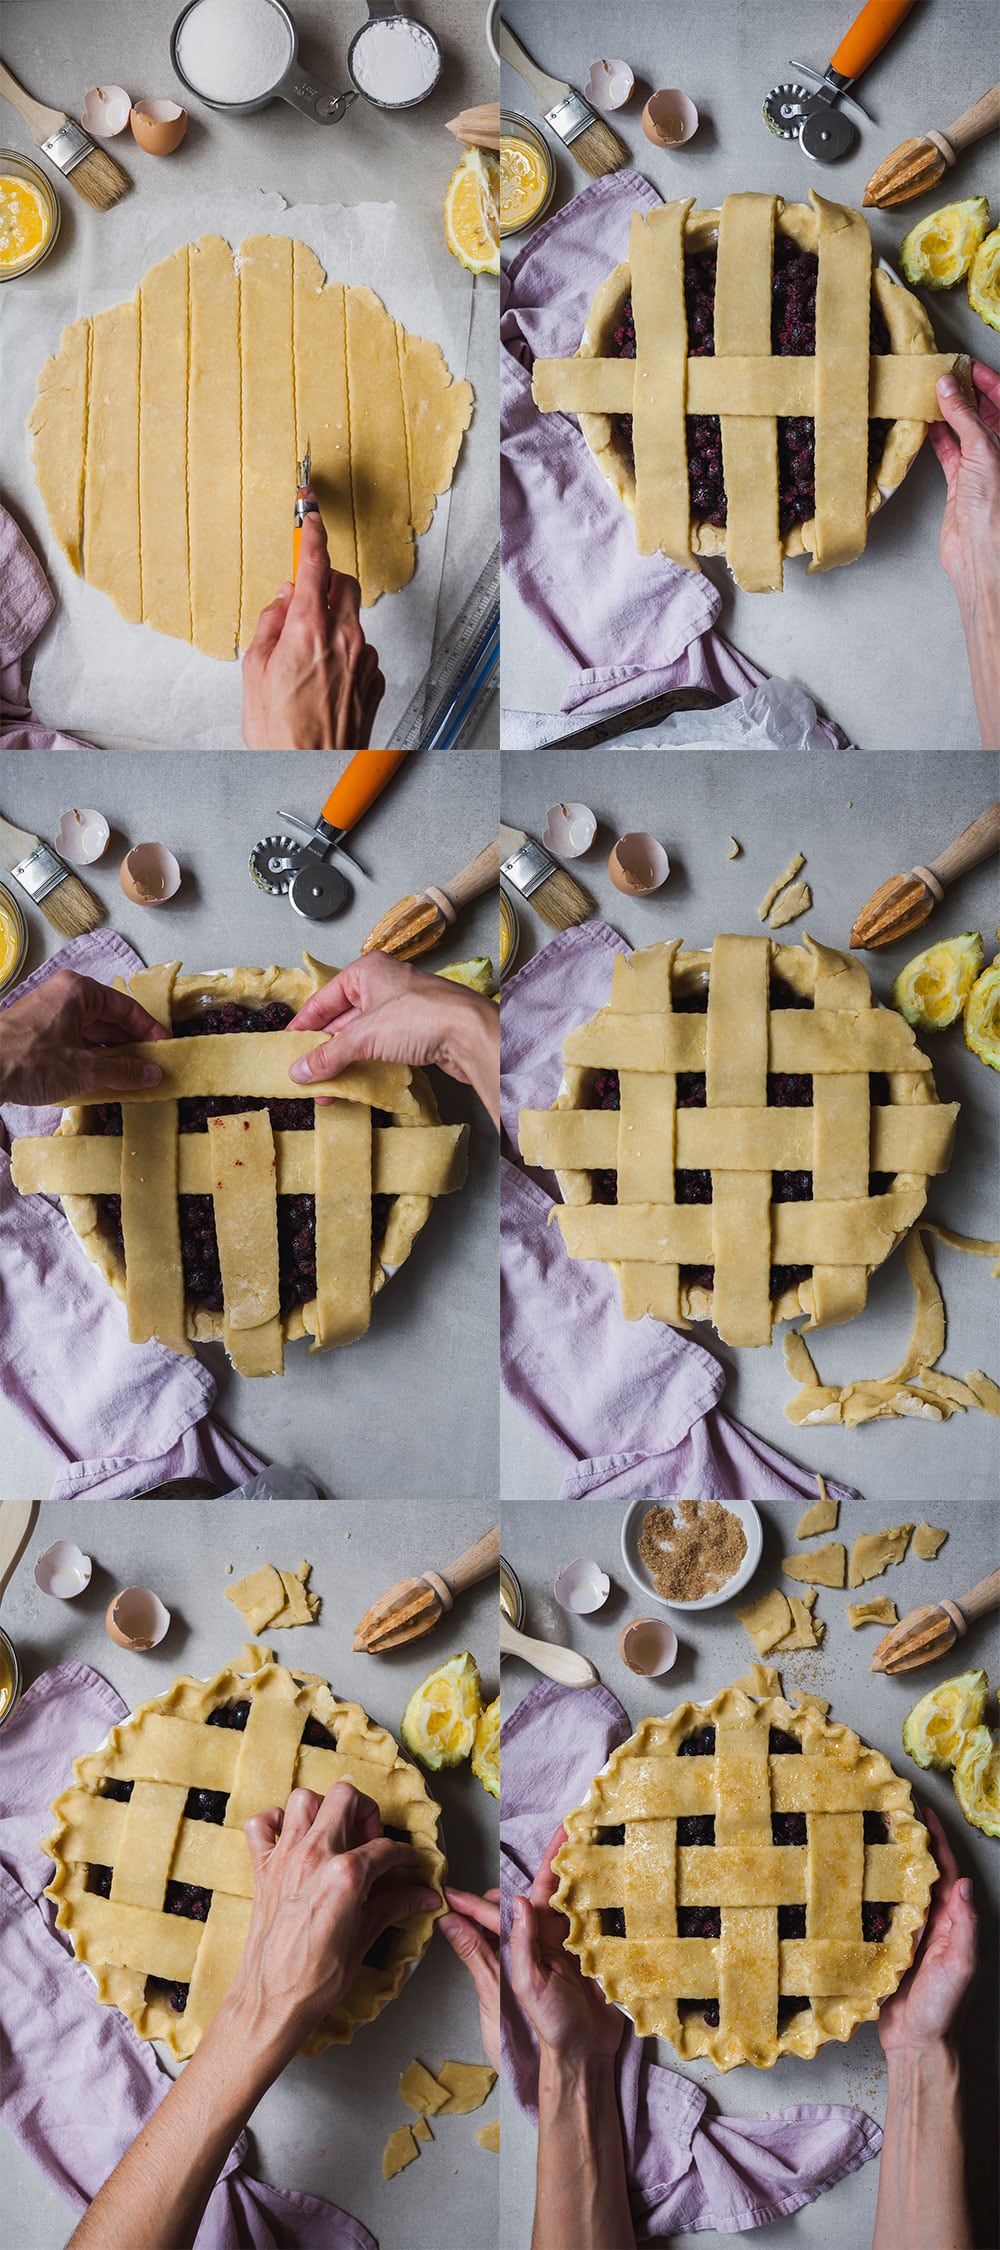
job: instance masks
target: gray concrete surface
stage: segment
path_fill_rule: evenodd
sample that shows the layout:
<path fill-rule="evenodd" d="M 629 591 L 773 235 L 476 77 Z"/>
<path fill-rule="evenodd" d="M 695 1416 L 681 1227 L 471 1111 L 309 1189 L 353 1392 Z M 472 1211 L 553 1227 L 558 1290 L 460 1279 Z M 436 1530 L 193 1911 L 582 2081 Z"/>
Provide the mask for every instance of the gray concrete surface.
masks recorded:
<path fill-rule="evenodd" d="M 760 930 L 756 905 L 796 848 L 803 852 L 815 907 L 781 936 L 794 941 L 806 928 L 821 942 L 846 947 L 854 915 L 883 879 L 941 851 L 997 791 L 997 762 L 977 756 L 941 764 L 929 757 L 848 755 L 804 764 L 774 754 L 689 754 L 668 760 L 656 752 L 594 750 L 502 758 L 502 817 L 541 836 L 547 805 L 567 797 L 590 804 L 601 822 L 593 850 L 573 865 L 607 919 L 633 947 L 678 934 L 691 946 L 709 946 L 718 930 Z M 794 1389 L 778 1341 L 768 1350 L 735 1352 L 703 1325 L 695 1335 L 728 1369 L 724 1407 L 803 1465 L 840 1476 L 894 1516 L 910 1513 L 913 1492 L 930 1508 L 936 1493 L 962 1491 L 983 1508 L 996 1494 L 996 1423 L 980 1413 L 956 1414 L 948 1423 L 878 1422 L 859 1429 L 792 1427 L 782 1412 Z M 951 1170 L 932 1184 L 927 1211 L 961 1232 L 996 1237 L 997 1078 L 968 1051 L 955 1028 L 926 1040 L 940 1095 L 962 1103 Z M 898 1367 L 911 1326 L 913 1297 L 898 1253 L 874 1276 L 865 1312 L 853 1322 L 815 1337 L 815 1359 L 825 1379 L 842 1382 Z M 941 1365 L 960 1375 L 973 1366 L 1000 1372 L 996 1296 L 987 1261 L 932 1246 L 948 1314 L 948 1339 Z M 1000 906 L 994 869 L 987 864 L 960 881 L 921 933 L 866 959 L 876 995 L 887 1000 L 892 977 L 921 945 L 966 929 L 981 930 L 989 959 Z M 506 1400 L 502 1409 L 503 1495 L 511 1501 L 556 1497 L 561 1481 L 561 1465 L 537 1433 Z M 672 865 L 668 883 L 648 901 L 625 900 L 611 885 L 605 862 L 616 835 L 649 828 L 666 846 Z M 526 948 L 542 942 L 549 933 L 528 907 L 520 916 Z M 743 845 L 739 859 L 726 858 L 730 834 Z"/>
<path fill-rule="evenodd" d="M 685 1620 L 644 1599 L 625 1572 L 619 1543 L 623 1508 L 589 1501 L 571 1515 L 554 1505 L 505 1512 L 503 1551 L 518 1573 L 527 1600 L 527 1631 L 577 1648 L 592 1660 L 633 1721 L 672 1710 L 680 1701 L 708 1699 L 756 1660 L 752 1643 L 728 1606 Z M 947 1775 L 920 1772 L 900 1749 L 901 1721 L 918 1695 L 956 1669 L 954 1658 L 904 1678 L 871 1677 L 868 1666 L 878 1635 L 874 1627 L 853 1633 L 846 1623 L 847 1593 L 820 1588 L 817 1609 L 828 1627 L 821 1650 L 790 1656 L 781 1667 L 784 1687 L 816 1691 L 831 1702 L 831 1717 L 846 1722 L 885 1754 L 942 1818 L 962 1868 L 973 1876 L 982 1932 L 983 1969 L 962 2034 L 969 2116 L 968 2148 L 977 2222 L 973 2240 L 985 2247 L 995 2241 L 994 2009 L 998 1868 L 995 1845 L 963 1821 Z M 865 2024 L 845 2044 L 828 2043 L 810 2063 L 785 2056 L 767 2074 L 746 2067 L 724 2075 L 706 2061 L 683 2064 L 683 2074 L 706 2088 L 712 2108 L 729 2117 L 757 2117 L 803 2103 L 850 2103 L 882 2121 L 886 2072 L 875 2024 Z M 900 1613 L 952 1585 L 969 1585 L 995 1562 L 995 1514 L 953 1491 L 926 1497 L 934 1521 L 951 1530 L 935 1566 L 910 1558 L 876 1583 L 896 1600 Z M 871 2162 L 791 2218 L 755 2231 L 747 2240 L 792 2250 L 861 2250 L 871 2239 L 879 2164 Z M 534 2159 L 534 2133 L 508 2096 L 504 2116 L 503 2250 L 528 2250 Z M 627 1620 L 652 1611 L 671 1618 L 681 1643 L 674 1670 L 657 1681 L 637 1681 L 620 1659 L 617 1640 Z M 613 1581 L 608 1603 L 596 1617 L 570 1618 L 551 1592 L 557 1571 L 577 1554 L 598 1560 Z M 771 1585 L 794 1526 L 779 1511 L 765 1510 L 765 1546 L 754 1592 Z M 842 1509 L 839 1531 L 847 1539 L 891 1521 L 892 1510 L 874 1492 L 864 1504 Z M 974 1628 L 962 1646 L 961 1665 L 996 1667 L 997 1639 L 990 1622 Z M 506 1716 L 535 1678 L 519 1660 L 503 1661 L 502 1707 Z M 733 2240 L 710 2231 L 669 2237 L 675 2250 Z M 676 2053 L 667 2042 L 656 2043 L 656 2060 L 678 2068 Z"/>
<path fill-rule="evenodd" d="M 324 924 L 308 922 L 255 887 L 247 871 L 248 852 L 260 836 L 280 830 L 278 807 L 314 819 L 345 761 L 287 755 L 200 758 L 196 793 L 184 756 L 9 758 L 4 773 L 3 810 L 17 824 L 51 837 L 67 804 L 95 805 L 113 822 L 114 842 L 87 880 L 109 907 L 110 920 L 147 962 L 180 957 L 188 968 L 298 961 L 304 948 L 338 966 L 353 958 L 374 922 L 398 897 L 463 868 L 496 830 L 495 759 L 487 752 L 417 758 L 403 769 L 360 825 L 352 849 L 373 880 L 356 879 L 348 910 Z M 496 1490 L 496 1144 L 492 1129 L 468 1088 L 434 1073 L 445 1120 L 472 1120 L 469 1179 L 462 1192 L 439 1200 L 409 1259 L 379 1295 L 371 1328 L 355 1348 L 310 1360 L 303 1346 L 289 1347 L 283 1379 L 250 1384 L 232 1371 L 221 1345 L 202 1347 L 218 1379 L 217 1417 L 268 1459 L 297 1464 L 339 1497 L 373 1502 L 405 1494 L 410 1501 L 483 1496 Z M 152 911 L 128 903 L 116 877 L 127 844 L 154 837 L 171 845 L 183 868 L 183 885 L 171 905 Z M 46 1454 L 6 1405 L 0 1410 L 1 1492 L 45 1494 L 51 1481 Z M 486 896 L 461 915 L 452 939 L 427 958 L 431 967 L 482 953 L 497 961 L 496 902 Z M 27 908 L 32 942 L 30 968 L 59 943 L 38 911 Z"/>
<path fill-rule="evenodd" d="M 352 1632 L 363 1611 L 397 1577 L 448 1564 L 490 1525 L 489 1507 L 470 1512 L 439 1501 L 424 1510 L 418 1529 L 388 1505 L 361 1513 L 341 1503 L 273 1504 L 266 1509 L 172 1502 L 95 1505 L 82 1526 L 79 1510 L 43 1505 L 4 1601 L 4 1626 L 17 1647 L 28 1681 L 59 1661 L 86 1662 L 107 1677 L 130 1706 L 163 1691 L 179 1672 L 206 1678 L 232 1658 L 249 1636 L 225 1595 L 227 1563 L 237 1578 L 267 1560 L 294 1569 L 303 1554 L 313 1561 L 312 1587 L 324 1601 L 317 1625 L 278 1633 L 270 1640 L 280 1661 L 318 1673 L 397 1735 L 405 1701 L 430 1669 L 460 1647 L 470 1647 L 480 1667 L 485 1700 L 496 1694 L 498 1664 L 495 1581 L 459 1598 L 452 1616 L 436 1634 L 384 1659 L 351 1653 Z M 398 2076 L 415 2054 L 434 2068 L 444 2059 L 481 2060 L 478 2018 L 471 1982 L 442 1939 L 437 1938 L 398 1999 L 348 2047 L 291 2064 L 253 2116 L 251 2170 L 275 2184 L 327 2196 L 365 2222 L 383 2250 L 411 2250 L 416 2242 L 441 2244 L 443 2250 L 485 2250 L 497 2240 L 498 2163 L 475 2144 L 475 2130 L 496 2113 L 496 2092 L 481 2114 L 446 2121 L 406 2173 L 385 2184 L 380 2156 L 389 2132 L 409 2117 L 397 2092 Z M 434 1779 L 451 1879 L 480 1892 L 496 1880 L 496 1807 L 466 1766 Z M 60 2250 L 72 2229 L 68 2207 L 6 2134 L 1 2157 L 6 2239 L 20 2250 Z M 139 1657 L 114 1647 L 104 1629 L 104 1610 L 114 1590 L 134 1582 L 153 1584 L 172 1612 L 172 1626 L 160 1649 Z M 73 1603 L 60 1603 L 38 1592 L 32 1574 L 34 1558 L 64 1535 L 80 1540 L 95 1562 L 90 1588 Z M 72 1757 L 96 1744 L 66 1742 L 67 1778 Z"/>
<path fill-rule="evenodd" d="M 443 124 L 463 108 L 495 97 L 498 71 L 485 41 L 485 7 L 465 0 L 429 0 L 423 14 L 444 50 L 444 70 L 436 93 L 412 112 L 386 113 L 359 99 L 340 124 L 320 128 L 279 100 L 249 118 L 228 118 L 194 102 L 183 150 L 166 163 L 141 154 L 129 134 L 110 145 L 136 184 L 128 202 L 156 215 L 159 198 L 193 189 L 201 199 L 201 231 L 212 231 L 214 202 L 236 190 L 277 189 L 289 204 L 396 202 L 422 225 L 443 287 L 451 288 L 458 269 L 444 246 L 442 208 L 448 178 L 461 153 Z M 140 10 L 122 10 L 111 0 L 82 0 L 69 18 L 54 0 L 15 0 L 4 16 L 4 55 L 9 67 L 37 97 L 77 115 L 86 87 L 115 80 L 134 94 L 183 98 L 169 60 L 169 35 L 180 0 L 153 0 Z M 453 488 L 437 624 L 440 638 L 458 613 L 496 540 L 497 284 L 491 277 L 458 276 L 472 300 L 467 363 L 454 371 L 470 377 L 477 403 Z M 68 189 L 61 193 L 61 237 L 47 264 L 5 293 L 6 338 L 17 338 L 17 306 L 26 291 L 61 302 L 66 280 L 100 246 L 106 221 Z M 351 37 L 366 18 L 364 3 L 331 9 L 327 0 L 292 0 L 303 64 L 336 86 L 347 85 L 346 56 Z M 5 483 L 22 527 L 42 555 L 46 550 L 45 513 L 31 476 L 24 434 L 10 428 Z M 152 712 L 137 698 L 131 726 L 147 747 L 184 747 L 167 712 Z M 25 124 L 4 104 L 0 133 L 4 145 L 33 154 Z M 497 742 L 496 699 L 481 714 L 479 741 Z M 369 630 L 378 645 L 377 610 L 369 617 Z M 88 731 L 104 738 L 96 712 Z M 143 663 L 141 640 L 134 655 L 138 674 Z M 239 743 L 236 699 L 232 744 Z M 383 718 L 393 716 L 391 687 Z"/>
<path fill-rule="evenodd" d="M 638 0 L 612 16 L 602 0 L 505 0 L 505 17 L 542 67 L 582 88 L 592 60 L 613 48 L 632 65 L 641 87 L 613 121 L 641 171 L 667 200 L 690 194 L 706 207 L 739 190 L 777 191 L 788 200 L 806 200 L 808 189 L 859 206 L 868 176 L 899 141 L 930 126 L 944 128 L 976 99 L 990 80 L 995 18 L 988 0 L 968 0 L 958 13 L 918 7 L 867 73 L 857 92 L 877 124 L 863 124 L 853 153 L 834 165 L 818 165 L 765 127 L 760 104 L 772 85 L 794 79 L 790 56 L 823 70 L 851 15 L 833 6 L 803 10 L 797 0 L 777 0 L 764 11 L 747 0 L 726 0 L 707 15 L 699 0 L 678 0 L 666 11 L 654 0 Z M 927 444 L 903 486 L 872 524 L 866 555 L 852 567 L 807 579 L 803 563 L 786 565 L 785 593 L 759 597 L 739 592 L 721 560 L 707 565 L 723 596 L 718 628 L 767 672 L 793 677 L 864 748 L 963 751 L 979 744 L 957 609 L 937 557 L 944 483 Z M 566 685 L 560 661 L 509 589 L 504 604 L 503 702 L 512 708 L 557 711 Z M 984 141 L 963 156 L 935 194 L 897 212 L 869 212 L 876 253 L 895 263 L 906 229 L 942 201 L 996 190 L 995 142 Z M 643 135 L 640 112 L 649 90 L 678 85 L 695 101 L 702 118 L 697 136 L 681 151 L 659 152 Z M 996 366 L 997 338 L 969 306 L 963 286 L 926 298 L 941 349 L 959 347 Z M 557 156 L 559 202 L 586 187 L 587 176 L 548 135 Z M 537 111 L 522 79 L 503 66 L 502 101 L 538 123 Z"/>

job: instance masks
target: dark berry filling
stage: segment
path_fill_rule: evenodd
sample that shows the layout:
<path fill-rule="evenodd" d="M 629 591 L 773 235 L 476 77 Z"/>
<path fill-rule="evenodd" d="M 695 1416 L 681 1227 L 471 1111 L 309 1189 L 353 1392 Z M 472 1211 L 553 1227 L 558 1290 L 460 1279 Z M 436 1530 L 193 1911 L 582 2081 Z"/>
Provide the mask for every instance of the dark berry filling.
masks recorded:
<path fill-rule="evenodd" d="M 719 1907 L 677 1907 L 677 1935 L 682 1938 L 718 1938 L 721 1933 L 721 1915 Z"/>
<path fill-rule="evenodd" d="M 890 1839 L 889 1821 L 886 1815 L 877 1811 L 864 1811 L 863 1816 L 863 1840 L 866 1845 L 878 1845 L 888 1843 Z"/>
<path fill-rule="evenodd" d="M 310 1302 L 316 1295 L 315 1201 L 311 1195 L 278 1197 L 279 1302 L 283 1315 Z M 223 1311 L 223 1292 L 212 1197 L 208 1195 L 179 1196 L 181 1251 L 186 1297 L 201 1308 L 216 1313 Z M 179 1132 L 206 1132 L 209 1117 L 267 1109 L 274 1131 L 313 1131 L 315 1111 L 312 1099 L 231 1096 L 186 1097 L 178 1103 Z M 294 1011 L 284 1002 L 271 1001 L 259 1009 L 227 1001 L 174 1025 L 175 1038 L 283 1030 L 291 1020 Z M 125 1262 L 120 1195 L 97 1197 L 103 1229 Z M 88 1131 L 103 1137 L 121 1137 L 123 1116 L 119 1104 L 101 1104 L 89 1112 Z M 372 1244 L 380 1245 L 394 1197 L 372 1196 Z M 385 1125 L 388 1116 L 375 1110 L 372 1122 Z"/>
<path fill-rule="evenodd" d="M 893 1915 L 893 1905 L 887 1902 L 865 1902 L 862 1906 L 862 1933 L 865 1942 L 878 1943 L 884 1942 L 891 1927 Z"/>
<path fill-rule="evenodd" d="M 167 1913 L 200 1922 L 207 1921 L 212 1901 L 212 1891 L 188 1883 L 168 1880 L 166 1887 L 163 1910 Z"/>
<path fill-rule="evenodd" d="M 184 1818 L 215 1825 L 224 1825 L 229 1798 L 227 1793 L 202 1789 L 191 1789 L 188 1794 L 184 1810 Z"/>
<path fill-rule="evenodd" d="M 768 1755 L 802 1755 L 802 1744 L 795 1736 L 784 1730 L 773 1727 L 769 1729 Z"/>
<path fill-rule="evenodd" d="M 145 1997 L 147 2002 L 166 1995 L 170 2007 L 174 2013 L 182 2014 L 186 2008 L 189 1990 L 188 1985 L 148 1975 L 145 1986 Z"/>
<path fill-rule="evenodd" d="M 691 1756 L 713 1756 L 715 1752 L 715 1729 L 713 1725 L 707 1724 L 695 1730 L 680 1743 L 677 1754 Z"/>
<path fill-rule="evenodd" d="M 810 2006 L 809 1998 L 798 1996 L 781 1996 L 778 2001 L 777 2010 L 777 2029 L 779 2033 L 784 2029 L 790 2019 Z"/>
<path fill-rule="evenodd" d="M 807 1826 L 805 1813 L 796 1812 L 772 1813 L 772 1842 L 777 1847 L 804 1847 L 807 1842 Z"/>
<path fill-rule="evenodd" d="M 625 1938 L 626 1934 L 625 1914 L 623 1908 L 598 1908 L 600 1931 L 602 1935 L 615 1938 Z"/>
<path fill-rule="evenodd" d="M 778 1940 L 803 1940 L 806 1936 L 806 1908 L 804 1903 L 795 1903 L 778 1907 Z"/>
<path fill-rule="evenodd" d="M 720 2023 L 718 1999 L 687 1998 L 678 2000 L 678 2011 L 682 2020 L 693 2015 L 701 2015 L 706 2025 L 716 2029 Z"/>
<path fill-rule="evenodd" d="M 715 1846 L 715 1815 L 703 1815 L 701 1816 L 679 1816 L 677 1820 L 676 1841 L 679 1847 L 696 1847 L 707 1848 Z"/>
<path fill-rule="evenodd" d="M 594 1843 L 599 1846 L 624 1846 L 626 1832 L 624 1823 L 600 1827 L 595 1830 Z"/>
<path fill-rule="evenodd" d="M 131 1780 L 118 1780 L 105 1778 L 100 1785 L 99 1794 L 105 1797 L 122 1802 L 128 1802 L 131 1798 L 134 1785 Z"/>
<path fill-rule="evenodd" d="M 113 1875 L 113 1871 L 110 1867 L 95 1863 L 89 1866 L 87 1874 L 87 1890 L 92 1894 L 110 1899 Z"/>
<path fill-rule="evenodd" d="M 327 1729 L 314 1717 L 310 1716 L 306 1721 L 301 1739 L 304 1746 L 336 1750 L 336 1741 Z"/>
<path fill-rule="evenodd" d="M 241 1699 L 218 1706 L 208 1715 L 207 1724 L 240 1732 L 245 1731 L 249 1717 L 250 1707 L 250 1699 Z"/>
<path fill-rule="evenodd" d="M 812 356 L 815 348 L 815 306 L 818 258 L 779 232 L 775 234 L 772 287 L 772 352 L 778 356 Z M 815 508 L 814 425 L 810 417 L 782 417 L 778 419 L 779 524 L 783 533 L 812 516 Z M 689 481 L 692 512 L 700 520 L 723 526 L 727 519 L 720 418 L 716 416 L 687 417 Z M 689 357 L 714 356 L 714 313 L 717 253 L 714 247 L 685 257 L 685 292 Z M 614 357 L 636 357 L 636 340 L 631 298 L 627 298 L 611 345 Z M 892 424 L 886 420 L 869 420 L 868 464 L 870 476 L 879 462 Z M 872 297 L 870 325 L 871 351 L 885 354 L 891 345 L 883 315 Z M 632 416 L 614 417 L 629 457 L 633 459 Z"/>

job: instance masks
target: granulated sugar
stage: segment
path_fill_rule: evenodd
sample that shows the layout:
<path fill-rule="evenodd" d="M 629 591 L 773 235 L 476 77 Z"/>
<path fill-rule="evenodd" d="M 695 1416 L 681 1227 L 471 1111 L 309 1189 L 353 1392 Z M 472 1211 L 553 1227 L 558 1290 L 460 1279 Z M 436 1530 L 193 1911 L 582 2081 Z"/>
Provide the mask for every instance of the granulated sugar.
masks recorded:
<path fill-rule="evenodd" d="M 290 64 L 292 47 L 287 24 L 269 0 L 198 0 L 182 23 L 177 43 L 177 55 L 182 72 L 193 89 L 214 102 L 242 102 L 254 100 L 269 92 Z"/>
<path fill-rule="evenodd" d="M 354 45 L 351 68 L 356 82 L 362 91 L 377 103 L 393 107 L 417 100 L 432 87 L 439 68 L 439 54 L 436 44 L 423 26 L 408 18 L 373 19 Z"/>

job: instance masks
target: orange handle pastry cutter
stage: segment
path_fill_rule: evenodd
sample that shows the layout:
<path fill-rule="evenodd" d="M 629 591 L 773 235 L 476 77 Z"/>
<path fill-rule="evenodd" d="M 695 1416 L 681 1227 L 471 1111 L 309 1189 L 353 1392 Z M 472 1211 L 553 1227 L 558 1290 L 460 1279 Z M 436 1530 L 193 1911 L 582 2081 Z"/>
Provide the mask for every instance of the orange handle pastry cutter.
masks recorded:
<path fill-rule="evenodd" d="M 832 162 L 848 154 L 857 137 L 857 128 L 838 105 L 845 100 L 864 117 L 868 114 L 847 91 L 885 46 L 911 9 L 915 0 L 868 0 L 842 39 L 823 74 L 793 59 L 791 67 L 816 83 L 810 86 L 794 83 L 775 86 L 764 100 L 763 113 L 766 125 L 781 138 L 797 139 L 806 155 L 818 162 Z"/>
<path fill-rule="evenodd" d="M 303 834 L 303 842 L 284 834 L 268 835 L 256 845 L 250 855 L 250 872 L 257 885 L 273 895 L 287 895 L 294 910 L 310 919 L 323 920 L 342 908 L 349 894 L 349 883 L 340 868 L 332 863 L 331 853 L 344 860 L 362 877 L 366 872 L 346 849 L 343 840 L 384 789 L 409 753 L 402 750 L 357 751 L 344 770 L 313 825 L 288 812 L 279 812 L 278 817 Z"/>

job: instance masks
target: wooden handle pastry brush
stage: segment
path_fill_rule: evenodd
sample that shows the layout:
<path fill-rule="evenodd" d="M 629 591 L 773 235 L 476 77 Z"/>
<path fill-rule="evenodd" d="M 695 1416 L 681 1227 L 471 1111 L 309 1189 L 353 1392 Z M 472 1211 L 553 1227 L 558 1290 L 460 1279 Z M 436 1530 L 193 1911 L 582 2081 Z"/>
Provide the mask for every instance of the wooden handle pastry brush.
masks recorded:
<path fill-rule="evenodd" d="M 559 865 L 543 846 L 520 830 L 501 823 L 500 842 L 503 855 L 500 872 L 505 882 L 531 906 L 551 928 L 560 931 L 586 920 L 595 910 L 595 901 L 567 870 Z"/>
<path fill-rule="evenodd" d="M 438 943 L 455 920 L 458 910 L 498 882 L 500 863 L 500 845 L 498 839 L 485 847 L 474 860 L 440 888 L 432 886 L 417 894 L 408 894 L 386 913 L 375 926 L 361 947 L 362 955 L 378 950 L 402 960 L 413 959 Z"/>
<path fill-rule="evenodd" d="M 867 207 L 893 208 L 930 191 L 963 150 L 1000 124 L 1000 86 L 998 82 L 956 120 L 942 131 L 931 129 L 898 145 L 875 170 L 864 191 L 863 204 Z"/>
<path fill-rule="evenodd" d="M 599 177 L 617 170 L 630 161 L 629 152 L 620 139 L 582 96 L 567 84 L 542 71 L 529 56 L 505 20 L 501 18 L 497 36 L 501 57 L 516 70 L 530 90 L 546 122 L 576 162 L 592 176 Z"/>
<path fill-rule="evenodd" d="M 0 856 L 10 875 L 61 936 L 71 938 L 88 932 L 106 918 L 106 908 L 77 875 L 66 868 L 55 852 L 36 835 L 18 828 L 0 817 Z"/>
<path fill-rule="evenodd" d="M 852 949 L 876 950 L 903 937 L 922 926 L 943 899 L 944 887 L 1000 849 L 1000 800 L 987 807 L 936 860 L 892 877 L 880 886 L 859 913 L 851 930 L 850 944 Z"/>
<path fill-rule="evenodd" d="M 110 209 L 132 185 L 129 177 L 106 151 L 98 148 L 80 125 L 60 110 L 43 105 L 25 92 L 4 65 L 0 62 L 0 93 L 22 114 L 35 144 L 83 200 L 97 210 Z"/>
<path fill-rule="evenodd" d="M 900 1620 L 878 1644 L 871 1661 L 871 1671 L 893 1674 L 915 1668 L 944 1656 L 966 1632 L 969 1624 L 1000 1607 L 1000 1571 L 999 1567 L 955 1602 L 947 1600 L 917 1608 Z"/>
<path fill-rule="evenodd" d="M 431 1632 L 452 1606 L 454 1596 L 499 1570 L 500 1554 L 500 1530 L 497 1524 L 443 1573 L 430 1572 L 396 1583 L 369 1608 L 357 1626 L 352 1645 L 355 1650 L 380 1654 Z"/>

